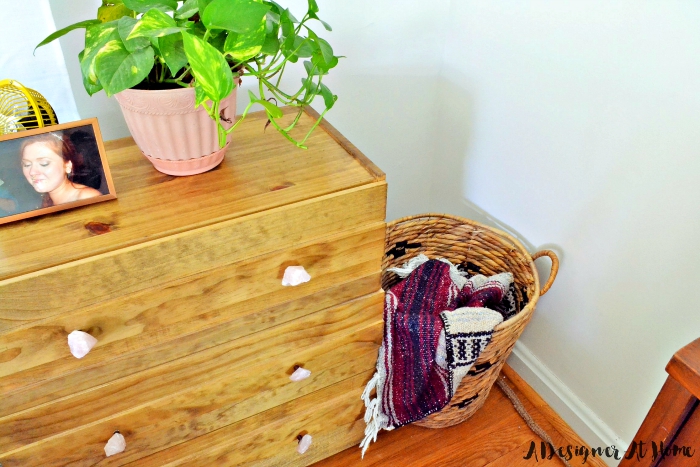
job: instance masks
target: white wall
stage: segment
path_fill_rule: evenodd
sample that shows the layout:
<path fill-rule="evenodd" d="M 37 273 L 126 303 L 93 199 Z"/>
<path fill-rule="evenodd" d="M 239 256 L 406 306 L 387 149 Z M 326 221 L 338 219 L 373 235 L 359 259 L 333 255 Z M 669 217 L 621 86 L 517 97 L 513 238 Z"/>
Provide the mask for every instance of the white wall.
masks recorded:
<path fill-rule="evenodd" d="M 504 220 L 533 250 L 552 245 L 563 259 L 558 280 L 543 300 L 521 340 L 526 350 L 555 376 L 555 382 L 599 418 L 598 437 L 606 442 L 631 441 L 666 377 L 664 367 L 674 352 L 700 335 L 700 317 L 693 300 L 700 278 L 700 115 L 700 3 L 685 1 L 632 1 L 459 0 L 451 2 L 448 38 L 444 52 L 435 134 L 439 144 L 434 165 L 432 208 L 464 215 Z M 566 415 L 574 426 L 576 417 Z"/>
<path fill-rule="evenodd" d="M 105 140 L 110 140 L 130 136 L 120 109 L 115 99 L 107 97 L 103 91 L 92 96 L 88 95 L 84 88 L 78 58 L 78 54 L 84 49 L 84 29 L 72 31 L 58 40 L 64 55 L 72 92 L 81 118 L 88 118 L 97 117 L 102 135 Z M 77 22 L 95 18 L 97 9 L 102 4 L 101 0 L 53 0 L 49 0 L 57 30 Z"/>
<path fill-rule="evenodd" d="M 0 32 L 0 80 L 13 79 L 43 95 L 53 107 L 59 122 L 70 122 L 78 119 L 78 112 L 71 92 L 61 49 L 56 43 L 40 48 L 33 56 L 34 47 L 55 29 L 48 0 L 26 0 L 22 2 L 11 0 L 0 0 L 0 7 L 4 20 Z"/>

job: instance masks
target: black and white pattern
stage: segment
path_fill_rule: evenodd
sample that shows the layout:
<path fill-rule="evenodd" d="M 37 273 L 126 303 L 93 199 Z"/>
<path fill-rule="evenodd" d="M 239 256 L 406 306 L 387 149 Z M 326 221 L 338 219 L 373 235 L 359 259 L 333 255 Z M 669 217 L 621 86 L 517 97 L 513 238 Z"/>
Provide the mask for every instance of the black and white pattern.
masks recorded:
<path fill-rule="evenodd" d="M 442 334 L 438 348 L 438 352 L 444 348 L 444 359 L 445 367 L 449 369 L 450 386 L 453 395 L 464 377 L 489 343 L 495 327 L 504 320 L 500 313 L 487 308 L 466 307 L 457 309 L 451 312 L 444 312 L 440 315 L 444 323 L 444 347 L 440 346 L 443 342 Z M 440 364 L 441 356 L 436 354 L 436 361 Z"/>

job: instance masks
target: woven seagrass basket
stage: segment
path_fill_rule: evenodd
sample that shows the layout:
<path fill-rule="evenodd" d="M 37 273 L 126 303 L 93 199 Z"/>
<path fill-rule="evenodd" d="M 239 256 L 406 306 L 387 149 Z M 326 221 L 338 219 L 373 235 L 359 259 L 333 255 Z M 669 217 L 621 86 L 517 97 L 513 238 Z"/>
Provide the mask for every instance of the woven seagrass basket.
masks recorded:
<path fill-rule="evenodd" d="M 455 425 L 466 420 L 483 405 L 515 343 L 531 318 L 539 297 L 549 290 L 557 274 L 559 262 L 555 252 L 544 250 L 531 255 L 516 239 L 501 231 L 470 220 L 454 216 L 430 213 L 402 218 L 387 224 L 382 280 L 383 289 L 388 290 L 401 280 L 398 276 L 385 270 L 402 264 L 421 253 L 432 259 L 446 258 L 456 265 L 461 265 L 471 273 L 479 273 L 487 276 L 503 272 L 511 272 L 514 276 L 519 313 L 495 327 L 492 339 L 462 381 L 449 404 L 439 411 L 413 424 L 430 428 L 440 428 Z M 552 262 L 551 274 L 542 290 L 533 260 L 542 256 L 549 256 Z"/>

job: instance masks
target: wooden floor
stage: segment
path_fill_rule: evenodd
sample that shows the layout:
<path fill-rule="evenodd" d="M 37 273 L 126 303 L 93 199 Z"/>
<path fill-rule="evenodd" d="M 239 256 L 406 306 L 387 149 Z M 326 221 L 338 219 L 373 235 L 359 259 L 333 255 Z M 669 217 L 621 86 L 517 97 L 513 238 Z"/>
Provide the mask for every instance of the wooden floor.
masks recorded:
<path fill-rule="evenodd" d="M 498 386 L 494 386 L 484 406 L 468 420 L 457 426 L 437 430 L 408 425 L 393 431 L 380 431 L 377 441 L 370 446 L 363 461 L 356 446 L 314 465 L 314 467 L 347 467 L 404 466 L 515 467 L 519 466 L 540 467 L 565 466 L 558 457 L 543 460 L 523 459 L 534 441 L 539 454 L 540 438 L 531 431 Z M 536 422 L 544 429 L 557 446 L 576 445 L 579 440 L 563 422 L 547 407 L 543 405 L 543 401 L 509 367 L 501 375 L 518 396 Z M 601 466 L 599 458 L 582 464 L 582 458 L 573 458 L 571 465 Z M 560 427 L 561 432 L 553 427 L 549 419 Z M 520 388 L 530 394 L 529 400 Z M 503 375 L 508 374 L 511 379 Z"/>

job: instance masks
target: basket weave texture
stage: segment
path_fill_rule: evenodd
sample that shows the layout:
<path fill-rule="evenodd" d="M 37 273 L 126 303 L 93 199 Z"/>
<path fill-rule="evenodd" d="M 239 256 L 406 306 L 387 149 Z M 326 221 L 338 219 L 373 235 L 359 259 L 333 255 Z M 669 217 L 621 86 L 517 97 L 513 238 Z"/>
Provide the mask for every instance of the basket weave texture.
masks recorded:
<path fill-rule="evenodd" d="M 543 250 L 531 256 L 517 240 L 504 232 L 470 220 L 450 215 L 430 213 L 402 218 L 387 224 L 385 251 L 382 268 L 382 286 L 385 292 L 402 279 L 386 269 L 399 266 L 421 253 L 432 259 L 446 258 L 456 265 L 462 264 L 487 276 L 503 272 L 510 272 L 514 275 L 517 303 L 527 303 L 516 315 L 496 326 L 491 341 L 463 379 L 449 404 L 440 411 L 432 414 L 413 424 L 430 428 L 440 428 L 455 425 L 466 420 L 483 405 L 515 343 L 531 318 L 539 296 L 545 293 L 554 281 L 558 268 L 558 260 L 555 253 L 549 250 Z M 539 279 L 533 260 L 541 256 L 549 256 L 552 261 L 552 271 L 545 287 L 540 291 Z"/>

